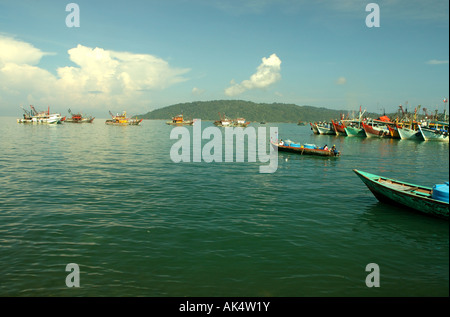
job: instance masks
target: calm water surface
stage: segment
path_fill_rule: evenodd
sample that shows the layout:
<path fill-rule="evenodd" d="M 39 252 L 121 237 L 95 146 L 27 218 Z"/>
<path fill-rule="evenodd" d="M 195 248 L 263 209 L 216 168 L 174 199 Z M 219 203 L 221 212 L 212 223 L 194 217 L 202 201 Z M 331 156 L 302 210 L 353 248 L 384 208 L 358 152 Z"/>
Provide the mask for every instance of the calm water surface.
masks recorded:
<path fill-rule="evenodd" d="M 118 127 L 105 125 L 103 119 L 96 119 L 93 124 L 65 124 L 54 126 L 17 124 L 15 118 L 0 118 L 1 147 L 0 156 L 0 296 L 351 296 L 449 296 L 449 223 L 378 202 L 352 170 L 354 168 L 418 184 L 430 186 L 449 180 L 449 145 L 441 143 L 352 138 L 313 135 L 309 127 L 292 124 L 267 124 L 266 127 L 277 126 L 281 137 L 304 143 L 336 145 L 343 154 L 341 158 L 321 158 L 279 153 L 278 170 L 273 174 L 259 174 L 259 163 L 172 163 L 169 153 L 176 140 L 169 140 L 171 128 L 162 121 L 144 121 L 141 126 Z M 67 263 L 77 263 L 80 268 L 80 288 L 68 288 L 65 283 Z M 368 288 L 365 283 L 369 262 L 380 266 L 380 288 Z M 202 122 L 204 127 L 211 126 L 212 122 Z"/>

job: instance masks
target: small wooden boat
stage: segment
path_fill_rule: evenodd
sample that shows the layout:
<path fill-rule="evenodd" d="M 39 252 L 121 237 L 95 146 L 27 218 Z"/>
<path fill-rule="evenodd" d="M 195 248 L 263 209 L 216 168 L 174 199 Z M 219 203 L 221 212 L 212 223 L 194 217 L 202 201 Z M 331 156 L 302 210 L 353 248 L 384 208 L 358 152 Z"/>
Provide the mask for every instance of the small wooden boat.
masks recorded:
<path fill-rule="evenodd" d="M 339 156 L 342 154 L 335 149 L 328 149 L 320 148 L 313 144 L 305 144 L 303 145 L 295 143 L 289 140 L 285 140 L 287 141 L 275 142 L 271 141 L 271 144 L 278 149 L 278 151 L 295 153 L 303 155 L 312 155 L 321 156 L 334 157 Z"/>
<path fill-rule="evenodd" d="M 191 120 L 184 120 L 182 113 L 181 115 L 176 116 L 172 117 L 172 119 L 171 121 L 167 121 L 166 124 L 171 125 L 179 126 L 188 125 L 192 125 L 195 123 Z"/>
<path fill-rule="evenodd" d="M 410 210 L 418 211 L 418 212 L 448 220 L 449 216 L 449 182 L 440 185 L 436 185 L 432 188 L 411 184 L 365 172 L 354 169 L 353 171 L 359 176 L 364 183 L 375 196 L 380 201 L 402 206 Z"/>

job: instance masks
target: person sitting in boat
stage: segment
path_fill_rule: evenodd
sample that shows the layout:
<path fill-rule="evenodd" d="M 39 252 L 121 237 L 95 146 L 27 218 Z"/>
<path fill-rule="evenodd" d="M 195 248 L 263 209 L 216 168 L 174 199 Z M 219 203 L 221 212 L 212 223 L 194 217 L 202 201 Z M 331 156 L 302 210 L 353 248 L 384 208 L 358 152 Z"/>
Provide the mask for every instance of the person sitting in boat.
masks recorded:
<path fill-rule="evenodd" d="M 331 149 L 333 152 L 336 157 L 338 154 L 338 150 L 337 150 L 335 145 L 333 145 Z"/>
<path fill-rule="evenodd" d="M 323 148 L 324 150 L 328 150 L 328 147 L 326 143 L 325 146 Z"/>
<path fill-rule="evenodd" d="M 281 138 L 279 144 L 282 145 L 284 145 L 284 142 Z"/>

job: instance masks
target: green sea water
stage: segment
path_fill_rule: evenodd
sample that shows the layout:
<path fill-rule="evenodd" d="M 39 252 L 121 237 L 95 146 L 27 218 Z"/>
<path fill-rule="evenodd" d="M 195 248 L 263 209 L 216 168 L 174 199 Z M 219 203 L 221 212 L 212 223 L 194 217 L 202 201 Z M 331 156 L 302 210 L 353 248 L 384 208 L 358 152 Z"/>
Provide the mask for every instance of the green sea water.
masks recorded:
<path fill-rule="evenodd" d="M 139 126 L 107 126 L 102 119 L 95 119 L 93 124 L 65 124 L 54 126 L 17 124 L 15 118 L 2 117 L 0 121 L 0 296 L 146 296 L 153 297 L 196 296 L 296 297 L 449 296 L 449 223 L 378 202 L 352 170 L 356 169 L 430 187 L 449 180 L 449 144 L 386 139 L 352 138 L 314 135 L 308 126 L 269 123 L 261 127 L 277 127 L 280 137 L 303 143 L 336 145 L 343 155 L 337 159 L 278 153 L 278 168 L 274 174 L 259 174 L 260 162 L 207 162 L 174 163 L 169 154 L 175 141 L 170 139 L 171 126 L 162 121 L 145 121 Z M 366 285 L 366 265 L 375 262 L 380 268 L 380 286 L 371 288 Z M 80 287 L 66 287 L 66 277 L 71 273 L 65 270 L 68 263 L 76 263 L 79 267 Z M 210 122 L 202 122 L 204 128 L 214 125 Z"/>

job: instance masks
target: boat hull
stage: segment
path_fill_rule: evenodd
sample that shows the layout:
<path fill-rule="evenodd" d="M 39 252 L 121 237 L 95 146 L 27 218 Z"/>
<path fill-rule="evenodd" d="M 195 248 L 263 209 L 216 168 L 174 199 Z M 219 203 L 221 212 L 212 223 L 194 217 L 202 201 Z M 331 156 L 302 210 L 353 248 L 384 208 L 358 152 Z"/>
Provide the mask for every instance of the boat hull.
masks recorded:
<path fill-rule="evenodd" d="M 345 126 L 342 124 L 338 122 L 335 122 L 332 120 L 333 127 L 336 135 L 341 136 L 347 136 L 347 134 L 345 130 Z"/>
<path fill-rule="evenodd" d="M 346 125 L 345 129 L 347 136 L 352 137 L 366 137 L 366 134 L 364 130 L 365 129 L 353 127 L 348 126 L 348 128 Z"/>
<path fill-rule="evenodd" d="M 317 125 L 317 128 L 320 135 L 336 135 L 334 128 L 330 127 L 324 127 Z"/>
<path fill-rule="evenodd" d="M 378 128 L 368 124 L 362 123 L 363 128 L 367 137 L 376 137 L 381 138 L 386 137 L 390 137 L 390 135 L 389 130 L 386 130 L 382 128 Z"/>
<path fill-rule="evenodd" d="M 449 216 L 449 203 L 431 198 L 431 195 L 426 193 L 431 192 L 432 188 L 410 184 L 383 177 L 354 169 L 353 171 L 358 175 L 363 182 L 379 201 L 404 207 L 409 210 L 448 220 Z"/>
<path fill-rule="evenodd" d="M 419 126 L 419 129 L 422 136 L 425 141 L 432 141 L 449 142 L 449 136 L 448 131 L 435 130 L 426 128 Z"/>
<path fill-rule="evenodd" d="M 402 127 L 397 126 L 397 130 L 401 139 L 404 140 L 411 140 L 422 141 L 424 140 L 420 131 L 411 129 L 410 128 Z"/>
<path fill-rule="evenodd" d="M 294 153 L 302 155 L 309 155 L 320 156 L 333 157 L 340 156 L 340 153 L 336 154 L 331 150 L 316 149 L 312 149 L 305 147 L 295 147 L 277 144 L 278 143 L 271 142 L 273 146 L 277 148 L 279 150 L 277 151 L 285 152 Z"/>
<path fill-rule="evenodd" d="M 310 123 L 311 127 L 312 130 L 314 134 L 319 134 L 319 132 L 317 128 L 317 125 L 312 123 Z"/>

